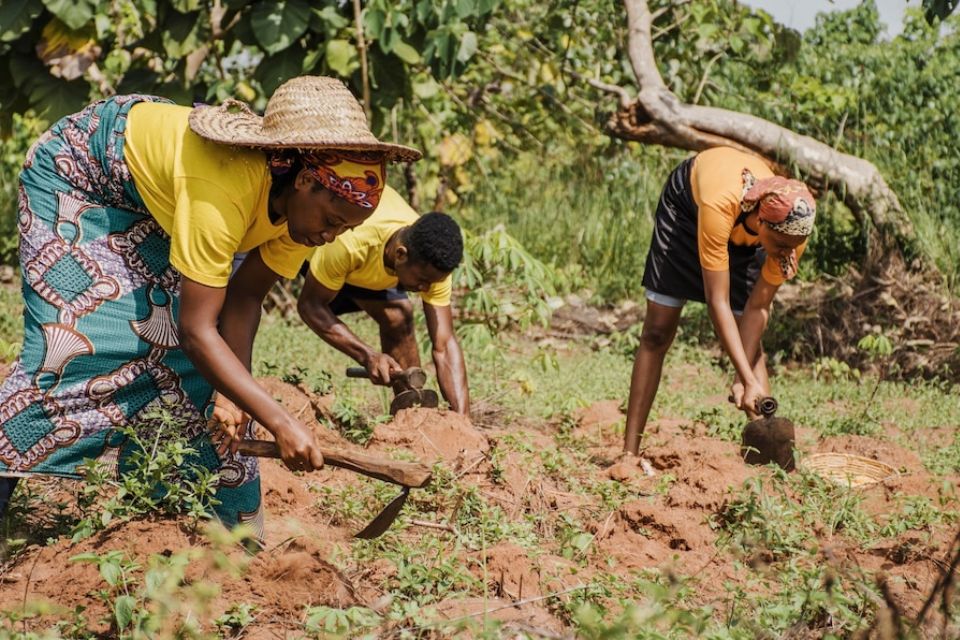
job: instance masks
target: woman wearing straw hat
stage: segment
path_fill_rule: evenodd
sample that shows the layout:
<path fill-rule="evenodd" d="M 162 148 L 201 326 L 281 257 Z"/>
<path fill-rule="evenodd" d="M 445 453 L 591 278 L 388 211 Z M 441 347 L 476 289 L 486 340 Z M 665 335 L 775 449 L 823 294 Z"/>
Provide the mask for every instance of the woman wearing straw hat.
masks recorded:
<path fill-rule="evenodd" d="M 797 264 L 812 231 L 816 212 L 814 198 L 802 182 L 774 176 L 763 158 L 728 147 L 711 148 L 680 164 L 669 176 L 657 206 L 654 229 L 643 278 L 648 306 L 633 371 L 628 405 L 624 449 L 627 455 L 637 455 L 646 421 L 658 388 L 664 358 L 674 338 L 685 302 L 689 299 L 705 302 L 720 342 L 737 372 L 731 392 L 734 403 L 753 418 L 758 400 L 770 392 L 760 340 L 766 325 L 772 300 L 781 283 L 797 274 Z"/>
<path fill-rule="evenodd" d="M 248 414 L 274 434 L 288 468 L 302 470 L 318 469 L 324 462 L 312 432 L 273 400 L 249 373 L 262 299 L 278 278 L 295 276 L 311 249 L 362 223 L 376 209 L 385 181 L 386 161 L 419 159 L 415 149 L 379 142 L 369 130 L 361 107 L 340 80 L 301 76 L 286 83 L 270 98 L 263 119 L 235 100 L 218 107 L 186 108 L 149 96 L 119 96 L 100 101 L 58 122 L 31 147 L 20 175 L 18 212 L 25 313 L 25 337 L 20 357 L 0 390 L 0 510 L 17 478 L 37 473 L 78 479 L 82 461 L 93 458 L 121 471 L 135 446 L 120 431 L 128 426 L 147 430 L 151 442 L 170 424 L 184 433 L 198 453 L 192 461 L 220 473 L 217 513 L 225 525 L 248 522 L 263 530 L 257 461 L 216 449 L 206 431 L 207 418 L 232 427 L 249 424 Z M 231 279 L 232 256 L 245 250 L 250 254 Z"/>

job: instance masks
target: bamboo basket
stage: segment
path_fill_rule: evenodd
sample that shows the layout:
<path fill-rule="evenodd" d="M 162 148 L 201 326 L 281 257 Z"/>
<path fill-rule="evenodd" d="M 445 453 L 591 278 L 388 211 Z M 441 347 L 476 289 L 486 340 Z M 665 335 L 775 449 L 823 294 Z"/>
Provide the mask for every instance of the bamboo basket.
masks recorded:
<path fill-rule="evenodd" d="M 819 453 L 804 457 L 800 466 L 804 469 L 842 486 L 857 488 L 868 486 L 899 475 L 898 471 L 888 464 L 857 455 L 844 453 Z"/>

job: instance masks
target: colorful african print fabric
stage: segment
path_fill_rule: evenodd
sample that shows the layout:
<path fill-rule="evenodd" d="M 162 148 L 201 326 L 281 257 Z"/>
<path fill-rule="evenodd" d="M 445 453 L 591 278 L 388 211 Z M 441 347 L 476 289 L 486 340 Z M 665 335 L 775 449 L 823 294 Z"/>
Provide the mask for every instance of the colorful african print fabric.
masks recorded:
<path fill-rule="evenodd" d="M 50 475 L 80 479 L 79 467 L 88 459 L 97 459 L 122 474 L 135 444 L 119 430 L 130 426 L 151 437 L 164 422 L 176 424 L 198 452 L 189 462 L 219 472 L 217 516 L 228 526 L 246 522 L 262 535 L 262 514 L 257 459 L 240 457 L 218 458 L 207 434 L 204 421 L 213 390 L 179 347 L 177 325 L 180 276 L 169 264 L 170 240 L 150 215 L 136 189 L 123 156 L 124 133 L 128 111 L 136 102 L 161 100 L 146 96 L 122 96 L 100 101 L 58 122 L 30 148 L 21 174 L 18 213 L 23 284 L 25 336 L 21 355 L 0 390 L 0 476 Z"/>

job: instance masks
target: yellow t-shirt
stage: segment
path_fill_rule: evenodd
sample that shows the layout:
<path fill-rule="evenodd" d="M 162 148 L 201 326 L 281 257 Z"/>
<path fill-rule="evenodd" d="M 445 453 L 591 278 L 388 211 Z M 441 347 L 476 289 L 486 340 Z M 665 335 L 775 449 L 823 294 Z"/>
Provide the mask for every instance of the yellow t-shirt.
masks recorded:
<path fill-rule="evenodd" d="M 709 271 L 724 271 L 729 269 L 728 242 L 738 246 L 755 246 L 759 244 L 759 237 L 748 232 L 743 224 L 735 224 L 741 213 L 740 205 L 743 191 L 742 171 L 746 167 L 758 180 L 774 175 L 762 158 L 728 147 L 718 147 L 703 151 L 696 156 L 691 171 L 690 180 L 694 199 L 698 207 L 698 244 L 701 267 Z M 779 265 L 775 259 L 768 257 L 761 270 L 762 276 L 769 284 L 781 285 L 785 280 Z M 806 246 L 806 241 L 796 249 L 798 261 Z"/>
<path fill-rule="evenodd" d="M 395 273 L 388 270 L 384 263 L 384 247 L 391 236 L 398 230 L 415 222 L 419 216 L 393 188 L 385 186 L 380 202 L 373 215 L 360 226 L 337 237 L 334 242 L 317 247 L 314 251 L 310 263 L 311 274 L 325 287 L 337 292 L 346 284 L 373 290 L 382 290 L 398 286 L 398 278 Z M 451 299 L 451 275 L 442 281 L 434 284 L 420 296 L 424 302 L 436 306 L 449 306 Z"/>
<path fill-rule="evenodd" d="M 262 151 L 237 148 L 208 141 L 193 133 L 188 124 L 189 107 L 159 103 L 143 102 L 131 107 L 128 118 L 124 154 L 135 184 L 149 211 L 171 239 L 170 263 L 183 275 L 202 284 L 215 287 L 225 287 L 231 274 L 234 254 L 258 247 L 265 264 L 273 271 L 286 278 L 295 277 L 300 266 L 309 256 L 310 248 L 294 242 L 288 233 L 286 221 L 276 224 L 270 222 L 267 206 L 271 177 Z"/>

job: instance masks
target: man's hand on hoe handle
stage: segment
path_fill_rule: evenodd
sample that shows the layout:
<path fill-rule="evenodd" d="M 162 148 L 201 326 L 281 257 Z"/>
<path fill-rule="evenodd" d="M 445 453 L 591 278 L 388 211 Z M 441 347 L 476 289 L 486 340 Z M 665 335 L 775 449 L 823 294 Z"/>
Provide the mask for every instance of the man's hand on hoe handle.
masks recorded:
<path fill-rule="evenodd" d="M 395 359 L 385 353 L 373 352 L 368 357 L 366 362 L 362 363 L 366 369 L 370 379 L 373 383 L 378 385 L 389 386 L 393 383 L 392 374 L 401 373 L 403 369 Z"/>

